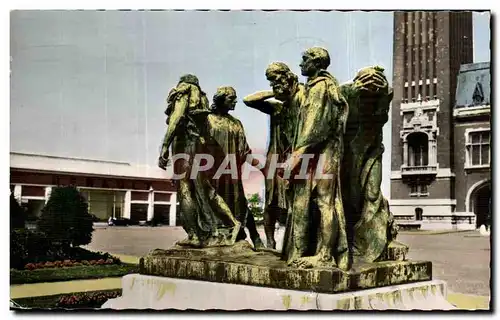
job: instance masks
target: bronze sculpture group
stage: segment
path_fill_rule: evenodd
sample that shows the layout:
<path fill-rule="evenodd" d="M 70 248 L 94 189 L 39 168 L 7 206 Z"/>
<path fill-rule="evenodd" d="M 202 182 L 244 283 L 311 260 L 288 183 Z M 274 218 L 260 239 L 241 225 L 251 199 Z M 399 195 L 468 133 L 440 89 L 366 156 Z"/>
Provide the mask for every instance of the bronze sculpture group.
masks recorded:
<path fill-rule="evenodd" d="M 381 67 L 363 68 L 350 83 L 342 85 L 327 70 L 331 61 L 326 49 L 315 47 L 304 52 L 300 66 L 302 75 L 308 78 L 303 85 L 288 66 L 280 62 L 271 63 L 265 73 L 272 89 L 255 93 L 244 98 L 245 105 L 270 115 L 270 139 L 265 164 L 253 157 L 241 122 L 228 113 L 235 108 L 237 97 L 233 87 L 220 87 L 214 96 L 211 107 L 195 75 L 184 75 L 168 96 L 167 119 L 168 126 L 159 160 L 159 166 L 164 169 L 171 163 L 175 174 L 183 226 L 188 236 L 178 245 L 203 248 L 217 246 L 229 246 L 246 238 L 245 227 L 250 233 L 250 237 L 256 250 L 264 249 L 264 245 L 256 229 L 254 218 L 249 212 L 242 183 L 242 168 L 245 163 L 259 168 L 266 178 L 264 221 L 268 249 L 275 249 L 274 225 L 281 214 L 287 215 L 282 256 L 289 266 L 297 268 L 334 267 L 346 270 L 356 261 L 374 262 L 381 259 L 390 242 L 395 239 L 396 230 L 387 200 L 381 193 L 382 127 L 387 122 L 392 93 Z M 284 168 L 276 168 L 277 163 L 284 164 Z"/>

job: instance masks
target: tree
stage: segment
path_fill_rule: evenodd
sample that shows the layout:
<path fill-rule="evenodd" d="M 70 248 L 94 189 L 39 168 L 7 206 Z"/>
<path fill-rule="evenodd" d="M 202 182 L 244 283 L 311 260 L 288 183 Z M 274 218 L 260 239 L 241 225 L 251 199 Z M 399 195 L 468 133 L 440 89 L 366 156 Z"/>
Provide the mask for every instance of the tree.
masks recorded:
<path fill-rule="evenodd" d="M 263 210 L 262 205 L 263 201 L 259 194 L 255 193 L 248 196 L 247 200 L 249 208 L 250 211 L 253 215 L 256 221 L 262 220 L 263 218 Z"/>
<path fill-rule="evenodd" d="M 90 243 L 92 237 L 93 227 L 92 217 L 88 211 L 88 205 L 85 199 L 76 188 L 72 186 L 60 187 L 52 189 L 51 195 L 46 205 L 42 210 L 41 216 L 38 222 L 38 229 L 48 237 L 54 245 L 58 244 L 66 247 L 84 245 Z"/>
<path fill-rule="evenodd" d="M 26 214 L 24 210 L 20 205 L 15 197 L 13 193 L 11 193 L 10 198 L 10 226 L 11 230 L 17 229 L 21 229 L 25 228 Z"/>

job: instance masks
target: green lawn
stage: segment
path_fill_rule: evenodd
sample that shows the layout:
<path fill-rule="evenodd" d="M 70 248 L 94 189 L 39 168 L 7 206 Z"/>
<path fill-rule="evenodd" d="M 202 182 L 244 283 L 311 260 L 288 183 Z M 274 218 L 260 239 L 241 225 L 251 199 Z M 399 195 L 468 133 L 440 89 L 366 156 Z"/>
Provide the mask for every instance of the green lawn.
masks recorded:
<path fill-rule="evenodd" d="M 86 279 L 93 279 L 113 277 L 120 277 L 130 273 L 134 273 L 138 271 L 138 266 L 129 264 L 115 264 L 113 265 L 79 266 L 60 268 L 36 269 L 31 271 L 27 270 L 19 270 L 11 269 L 10 274 L 10 284 L 22 284 L 46 282 L 51 282 L 75 280 Z"/>

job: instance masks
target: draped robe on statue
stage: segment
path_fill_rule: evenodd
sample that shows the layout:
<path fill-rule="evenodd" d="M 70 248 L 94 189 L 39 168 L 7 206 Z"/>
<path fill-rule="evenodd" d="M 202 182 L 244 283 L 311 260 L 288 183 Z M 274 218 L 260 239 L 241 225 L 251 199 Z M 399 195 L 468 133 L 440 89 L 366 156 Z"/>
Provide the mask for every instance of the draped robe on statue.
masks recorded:
<path fill-rule="evenodd" d="M 349 237 L 355 259 L 359 256 L 363 261 L 370 262 L 376 261 L 384 251 L 390 241 L 395 238 L 395 233 L 393 217 L 389 209 L 388 201 L 383 195 L 380 188 L 382 179 L 382 155 L 384 151 L 382 132 L 384 124 L 388 121 L 388 113 L 393 94 L 390 88 L 388 92 L 374 93 L 359 91 L 351 84 L 342 86 L 342 92 L 349 104 L 349 114 L 345 136 L 345 152 L 343 164 L 343 193 Z"/>
<path fill-rule="evenodd" d="M 308 81 L 306 85 L 306 95 L 304 103 L 301 107 L 293 150 L 306 147 L 305 154 L 314 154 L 314 158 L 309 161 L 308 171 L 309 177 L 304 180 L 295 180 L 291 177 L 291 192 L 290 196 L 291 204 L 287 221 L 282 254 L 284 259 L 289 260 L 297 251 L 302 256 L 316 255 L 317 245 L 320 240 L 318 230 L 318 215 L 324 215 L 330 217 L 332 221 L 333 242 L 331 246 L 331 252 L 338 265 L 340 259 L 345 261 L 348 251 L 339 174 L 343 148 L 343 133 L 348 112 L 348 105 L 341 95 L 337 80 L 326 71 L 321 71 L 318 77 Z M 333 174 L 333 179 L 319 179 L 315 177 L 319 169 L 325 174 Z M 317 164 L 321 155 L 324 161 L 322 168 Z"/>
<path fill-rule="evenodd" d="M 215 160 L 214 166 L 209 170 L 209 174 L 212 178 L 212 184 L 217 192 L 224 200 L 237 220 L 241 222 L 243 229 L 246 224 L 248 210 L 248 206 L 242 182 L 242 167 L 245 162 L 248 155 L 251 154 L 251 150 L 247 142 L 243 126 L 239 120 L 229 114 L 221 114 L 213 112 L 207 116 L 205 130 L 208 137 L 207 142 L 207 146 Z M 214 178 L 218 170 L 223 173 Z M 229 170 L 223 171 L 227 168 Z"/>
<path fill-rule="evenodd" d="M 225 228 L 222 221 L 231 213 L 229 208 L 222 198 L 217 193 L 207 172 L 200 172 L 191 180 L 191 173 L 196 154 L 211 153 L 205 142 L 207 138 L 202 129 L 206 124 L 206 118 L 209 112 L 208 105 L 208 99 L 198 86 L 186 83 L 180 83 L 176 88 L 172 89 L 168 97 L 167 120 L 168 127 L 167 134 L 166 144 L 172 142 L 172 156 L 183 154 L 189 156 L 188 160 L 180 158 L 174 162 L 174 173 L 178 175 L 185 174 L 182 179 L 177 180 L 177 192 L 180 204 L 180 212 L 183 227 L 190 238 L 196 236 L 201 242 L 202 247 L 211 238 L 211 244 L 216 244 L 215 239 L 219 239 L 220 244 L 229 244 L 235 240 L 234 233 L 230 228 Z"/>

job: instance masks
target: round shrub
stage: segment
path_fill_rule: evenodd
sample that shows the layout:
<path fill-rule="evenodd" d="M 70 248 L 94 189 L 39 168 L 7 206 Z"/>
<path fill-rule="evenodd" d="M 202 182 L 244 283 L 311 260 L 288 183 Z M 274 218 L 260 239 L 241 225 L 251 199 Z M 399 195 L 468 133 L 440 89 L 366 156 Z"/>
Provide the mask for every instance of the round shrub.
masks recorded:
<path fill-rule="evenodd" d="M 89 244 L 92 238 L 93 226 L 92 217 L 88 211 L 88 206 L 85 199 L 76 188 L 72 186 L 62 187 L 54 188 L 48 201 L 42 211 L 41 216 L 38 222 L 38 229 L 50 239 L 54 245 L 61 245 L 64 247 L 72 247 Z"/>

